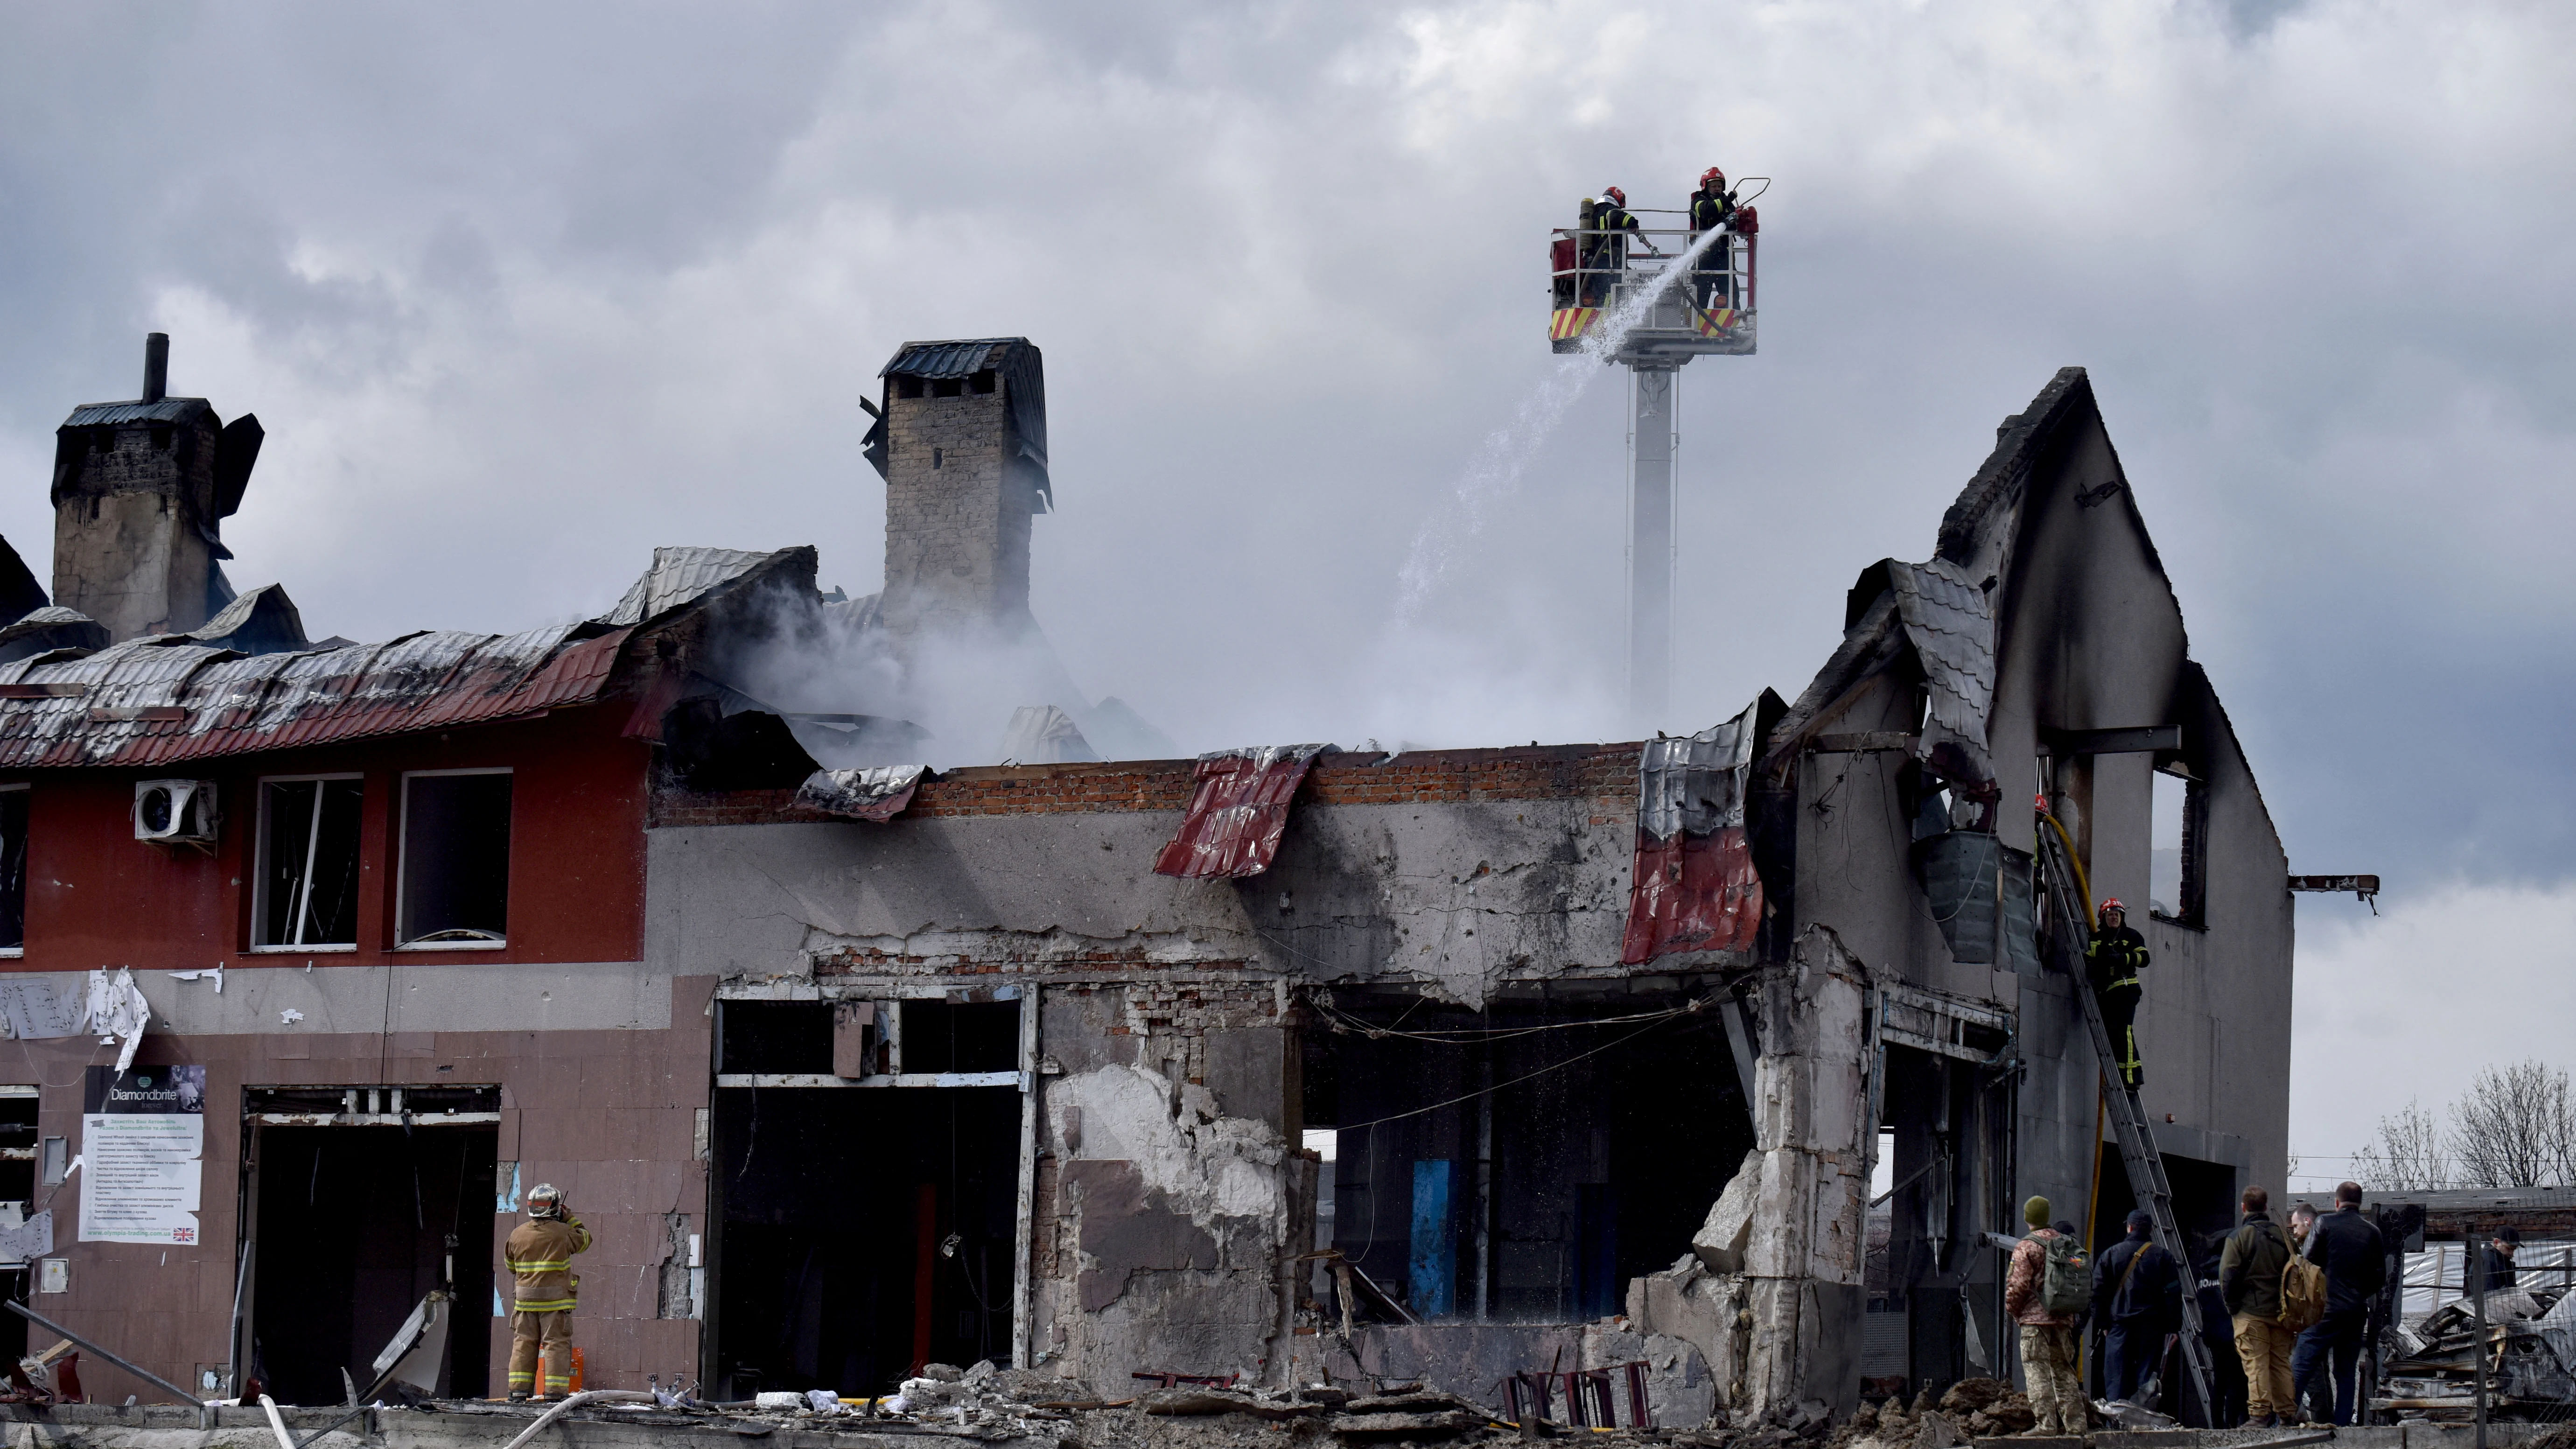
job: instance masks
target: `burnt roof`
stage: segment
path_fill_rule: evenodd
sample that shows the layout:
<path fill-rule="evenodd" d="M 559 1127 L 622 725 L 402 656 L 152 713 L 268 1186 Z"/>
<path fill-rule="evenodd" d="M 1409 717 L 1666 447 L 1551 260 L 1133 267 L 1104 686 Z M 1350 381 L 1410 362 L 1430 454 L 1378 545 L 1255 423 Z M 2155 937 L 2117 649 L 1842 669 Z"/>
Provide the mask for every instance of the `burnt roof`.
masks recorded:
<path fill-rule="evenodd" d="M 79 404 L 61 426 L 65 428 L 154 423 L 173 424 L 202 415 L 212 418 L 214 410 L 205 398 L 166 397 L 157 402 L 128 401 Z"/>

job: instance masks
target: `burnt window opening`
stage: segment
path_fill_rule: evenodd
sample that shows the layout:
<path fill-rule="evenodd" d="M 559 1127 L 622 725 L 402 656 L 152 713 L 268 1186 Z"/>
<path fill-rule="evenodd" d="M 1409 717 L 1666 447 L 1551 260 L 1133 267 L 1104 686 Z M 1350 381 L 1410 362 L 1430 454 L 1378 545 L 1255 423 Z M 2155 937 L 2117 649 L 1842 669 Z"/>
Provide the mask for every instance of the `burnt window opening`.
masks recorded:
<path fill-rule="evenodd" d="M 931 466 L 933 470 L 938 470 L 943 466 L 944 449 L 937 447 L 933 447 L 932 452 Z"/>
<path fill-rule="evenodd" d="M 1685 1011 L 1690 995 L 1623 995 L 1615 1000 L 1505 999 L 1475 1013 L 1403 993 L 1342 993 L 1318 1004 L 1321 1020 L 1304 1035 L 1303 1110 L 1309 1146 L 1330 1164 L 1316 1197 L 1331 1201 L 1329 1244 L 1352 1269 L 1355 1317 L 1392 1322 L 1391 1302 L 1424 1319 L 1579 1322 L 1619 1312 L 1628 1280 L 1665 1268 L 1682 1254 L 1755 1139 L 1721 1010 Z M 1338 1313 L 1336 1281 L 1321 1271 L 1303 1286 L 1319 1305 Z"/>
<path fill-rule="evenodd" d="M 114 452 L 118 445 L 118 430 L 112 427 L 102 427 L 96 431 L 93 447 L 98 453 L 105 454 Z"/>
<path fill-rule="evenodd" d="M 356 777 L 265 780 L 261 786 L 254 948 L 355 947 L 363 782 Z"/>
<path fill-rule="evenodd" d="M 402 945 L 497 946 L 506 941 L 512 784 L 508 770 L 422 772 L 405 776 L 398 892 L 397 941 Z"/>
<path fill-rule="evenodd" d="M 905 399 L 918 399 L 924 397 L 924 383 L 919 377 L 903 376 L 895 380 L 896 396 Z"/>
<path fill-rule="evenodd" d="M 25 945 L 25 889 L 28 840 L 30 789 L 26 784 L 0 785 L 0 951 L 19 952 Z"/>
<path fill-rule="evenodd" d="M 149 430 L 151 446 L 154 451 L 167 452 L 170 446 L 172 437 L 172 429 L 165 425 L 153 425 Z"/>
<path fill-rule="evenodd" d="M 834 1003 L 827 1001 L 728 1001 L 719 1003 L 718 1072 L 726 1074 L 788 1075 L 830 1075 L 833 1069 Z"/>
<path fill-rule="evenodd" d="M 971 391 L 976 394 L 993 394 L 997 389 L 997 374 L 992 368 L 985 368 L 974 373 L 969 380 Z"/>
<path fill-rule="evenodd" d="M 963 391 L 963 380 L 954 378 L 934 380 L 930 390 L 933 397 L 942 398 L 952 398 L 961 396 Z"/>
<path fill-rule="evenodd" d="M 2204 782 L 2190 777 L 2179 766 L 2159 767 L 2153 775 L 2149 910 L 2156 919 L 2197 928 L 2205 926 L 2206 803 Z"/>
<path fill-rule="evenodd" d="M 905 1073 L 955 1073 L 1011 1071 L 1019 1069 L 1019 1008 L 1017 1002 L 957 1003 L 944 1000 L 907 1000 L 900 1003 L 899 1046 L 900 1070 Z"/>

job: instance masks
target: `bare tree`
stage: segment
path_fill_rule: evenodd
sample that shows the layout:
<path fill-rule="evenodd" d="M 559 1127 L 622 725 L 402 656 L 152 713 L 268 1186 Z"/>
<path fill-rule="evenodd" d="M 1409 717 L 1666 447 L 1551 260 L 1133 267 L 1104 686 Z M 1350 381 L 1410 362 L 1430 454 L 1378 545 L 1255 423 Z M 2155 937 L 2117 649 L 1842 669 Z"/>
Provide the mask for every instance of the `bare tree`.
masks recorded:
<path fill-rule="evenodd" d="M 2571 1100 L 2569 1073 L 2533 1059 L 2511 1065 L 2483 1068 L 2466 1093 L 2452 1105 L 2449 1144 L 2458 1161 L 2461 1185 L 2474 1187 L 2566 1186 L 2576 1182 L 2570 1156 L 2576 1156 L 2576 1101 Z"/>
<path fill-rule="evenodd" d="M 2436 1117 L 2418 1101 L 2413 1100 L 2397 1114 L 2380 1118 L 2376 1139 L 2355 1153 L 2351 1164 L 2354 1179 L 2375 1190 L 2423 1191 L 2438 1190 L 2454 1185 L 2453 1164 Z"/>

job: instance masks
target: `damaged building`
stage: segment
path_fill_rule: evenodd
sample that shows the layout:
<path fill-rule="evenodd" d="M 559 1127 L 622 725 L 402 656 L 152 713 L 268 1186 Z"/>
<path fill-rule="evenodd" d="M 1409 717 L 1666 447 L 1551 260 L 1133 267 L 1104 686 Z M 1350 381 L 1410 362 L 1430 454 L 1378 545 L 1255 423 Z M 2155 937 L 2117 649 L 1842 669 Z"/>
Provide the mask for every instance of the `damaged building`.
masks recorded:
<path fill-rule="evenodd" d="M 312 641 L 282 587 L 232 594 L 217 524 L 242 504 L 260 433 L 149 381 L 143 401 L 81 407 L 60 430 L 54 589 L 0 566 L 0 934 L 9 961 L 0 1096 L 18 1100 L 27 1303 L 132 1360 L 217 1394 L 255 1377 L 282 1400 L 336 1403 L 425 1295 L 446 1306 L 436 1393 L 492 1394 L 508 1339 L 493 1287 L 498 1245 L 529 1186 L 556 1183 L 591 1230 L 577 1329 L 592 1387 L 685 1376 L 730 1399 L 768 1388 L 881 1393 L 928 1363 L 991 1360 L 1121 1396 L 1138 1382 L 1418 1379 L 1495 1406 L 1521 1375 L 1630 1371 L 1659 1422 L 1852 1406 L 1866 1376 L 1940 1382 L 2008 1370 L 1993 1232 L 2017 1232 L 2023 1196 L 2115 1224 L 2134 1197 L 2102 1124 L 2101 1075 L 2034 862 L 2041 804 L 2096 895 L 2149 898 L 2144 1104 L 2187 1231 L 2222 1231 L 2242 1186 L 2279 1181 L 2285 1158 L 2293 913 L 2283 852 L 2225 712 L 2187 649 L 2181 614 L 2081 369 L 2064 370 L 1999 435 L 1921 561 L 1860 570 L 1840 643 L 1811 682 L 1692 736 L 1639 742 L 1381 753 L 1278 740 L 1177 760 L 1125 706 L 1080 695 L 1028 612 L 1033 521 L 1051 507 L 1040 353 L 1023 338 L 906 344 L 883 373 L 866 450 L 889 489 L 884 592 L 858 601 L 821 591 L 814 550 L 664 549 L 611 611 L 525 633 Z M 201 1188 L 99 1234 L 95 1135 L 128 1084 L 153 1073 L 203 1091 Z M 973 740 L 913 704 L 958 639 L 1012 663 Z M 1889 1182 L 1884 1281 L 1864 1287 L 1864 1242 L 1881 1161 Z M 2179 850 L 2156 857 L 2158 811 L 2181 819 Z M 156 1392 L 92 1366 L 97 1393 Z"/>

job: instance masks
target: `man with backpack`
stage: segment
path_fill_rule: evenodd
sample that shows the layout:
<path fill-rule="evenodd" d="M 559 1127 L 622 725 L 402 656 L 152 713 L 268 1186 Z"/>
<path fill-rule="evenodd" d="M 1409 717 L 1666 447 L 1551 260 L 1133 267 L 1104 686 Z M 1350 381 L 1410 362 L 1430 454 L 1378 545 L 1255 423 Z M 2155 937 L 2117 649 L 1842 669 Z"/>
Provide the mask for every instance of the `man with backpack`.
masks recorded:
<path fill-rule="evenodd" d="M 2335 1211 L 2317 1221 L 2302 1257 L 2324 1271 L 2325 1293 L 2322 1316 L 2298 1337 L 2292 1368 L 2294 1383 L 2303 1395 L 2331 1356 L 2334 1425 L 2355 1423 L 2356 1393 L 2355 1373 L 2370 1306 L 2386 1284 L 2387 1248 L 2379 1229 L 2361 1214 L 2362 1190 L 2357 1183 L 2344 1182 L 2335 1191 Z"/>
<path fill-rule="evenodd" d="M 2025 1203 L 2024 1216 L 2032 1231 L 2014 1247 L 2005 1288 L 2005 1310 L 2020 1326 L 2020 1347 L 2026 1390 L 2035 1418 L 2033 1433 L 2081 1436 L 2089 1428 L 2088 1405 L 2076 1369 L 2077 1323 L 2090 1307 L 2092 1292 L 2091 1264 L 2080 1240 L 2049 1227 L 2051 1206 L 2047 1198 L 2034 1196 Z"/>
<path fill-rule="evenodd" d="M 2129 1402 L 2162 1358 L 2166 1336 L 2179 1331 L 2181 1280 L 2175 1260 L 2151 1240 L 2152 1216 L 2142 1207 L 2128 1214 L 2125 1239 L 2100 1257 L 2095 1268 L 2093 1298 L 2102 1305 L 2105 1322 L 2105 1390 L 2110 1399 Z"/>
<path fill-rule="evenodd" d="M 2234 1325 L 2234 1340 L 2247 1382 L 2249 1426 L 2271 1427 L 2298 1417 L 2290 1360 L 2295 1334 L 2281 1323 L 2283 1273 L 2293 1254 L 2282 1229 L 2268 1216 L 2268 1191 L 2256 1185 L 2242 1193 L 2243 1220 L 2222 1251 L 2220 1266 L 2220 1288 Z"/>

